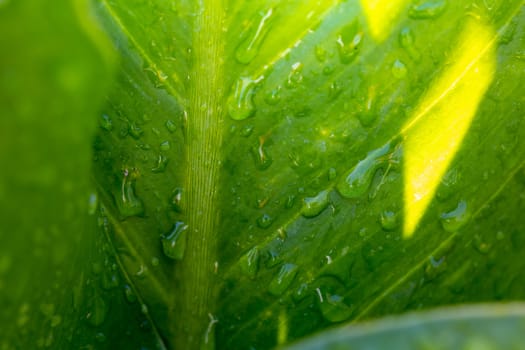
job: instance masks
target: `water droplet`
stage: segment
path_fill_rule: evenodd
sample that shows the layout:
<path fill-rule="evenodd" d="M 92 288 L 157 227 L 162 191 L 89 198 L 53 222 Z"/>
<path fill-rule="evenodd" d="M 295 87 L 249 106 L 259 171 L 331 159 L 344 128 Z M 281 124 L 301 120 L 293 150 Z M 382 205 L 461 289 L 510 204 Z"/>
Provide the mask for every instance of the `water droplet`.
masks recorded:
<path fill-rule="evenodd" d="M 167 130 L 171 133 L 175 132 L 177 128 L 175 122 L 171 120 L 167 120 L 165 124 Z"/>
<path fill-rule="evenodd" d="M 323 69 L 322 72 L 324 75 L 330 75 L 335 71 L 335 67 L 336 66 L 328 64 L 330 65 L 326 65 Z"/>
<path fill-rule="evenodd" d="M 408 14 L 410 18 L 417 19 L 431 19 L 439 17 L 444 11 L 447 5 L 447 0 L 431 0 L 424 2 L 419 2 L 411 6 Z"/>
<path fill-rule="evenodd" d="M 160 145 L 160 150 L 163 151 L 169 151 L 171 147 L 170 142 L 168 141 L 163 141 Z"/>
<path fill-rule="evenodd" d="M 399 79 L 403 78 L 405 77 L 407 73 L 407 69 L 404 63 L 399 60 L 396 60 L 393 64 L 391 69 L 392 73 L 393 76 Z"/>
<path fill-rule="evenodd" d="M 106 317 L 108 310 L 108 306 L 102 297 L 96 294 L 91 301 L 91 310 L 87 313 L 86 318 L 90 324 L 96 327 L 97 326 L 101 325 L 104 321 Z"/>
<path fill-rule="evenodd" d="M 164 172 L 167 166 L 168 162 L 168 158 L 163 154 L 159 154 L 157 158 L 155 166 L 150 170 L 155 173 L 159 173 Z"/>
<path fill-rule="evenodd" d="M 126 284 L 124 287 L 124 293 L 126 300 L 130 303 L 134 303 L 137 299 L 135 295 L 135 294 L 130 286 Z"/>
<path fill-rule="evenodd" d="M 277 274 L 269 284 L 268 290 L 272 295 L 277 296 L 283 294 L 286 290 L 292 283 L 296 276 L 298 271 L 298 266 L 290 263 L 285 263 L 280 269 Z"/>
<path fill-rule="evenodd" d="M 144 132 L 142 128 L 138 125 L 136 123 L 132 122 L 133 123 L 129 123 L 128 134 L 137 140 L 138 139 L 142 136 Z"/>
<path fill-rule="evenodd" d="M 151 265 L 154 267 L 155 267 L 159 266 L 160 262 L 158 258 L 156 257 L 152 257 L 151 261 Z"/>
<path fill-rule="evenodd" d="M 335 168 L 329 168 L 328 173 L 328 177 L 329 181 L 335 180 L 337 176 L 337 172 Z"/>
<path fill-rule="evenodd" d="M 308 284 L 306 283 L 302 283 L 296 290 L 293 294 L 292 297 L 296 303 L 297 302 L 298 302 L 305 299 L 310 293 L 311 291 Z"/>
<path fill-rule="evenodd" d="M 358 162 L 341 180 L 337 185 L 338 192 L 345 198 L 358 198 L 368 191 L 374 175 L 376 171 L 387 163 L 396 164 L 400 158 L 400 146 L 392 147 L 392 143 L 388 143 L 382 147 L 372 151 L 367 154 L 366 158 Z"/>
<path fill-rule="evenodd" d="M 113 127 L 113 124 L 111 119 L 108 115 L 104 114 L 103 114 L 100 120 L 100 124 L 101 128 L 107 131 L 112 131 Z"/>
<path fill-rule="evenodd" d="M 414 36 L 411 29 L 407 27 L 406 27 L 401 30 L 401 31 L 399 35 L 399 40 L 402 47 L 406 50 L 409 55 L 414 61 L 418 61 L 420 57 L 420 53 L 415 46 L 414 40 Z"/>
<path fill-rule="evenodd" d="M 245 254 L 245 255 L 241 257 L 240 262 L 241 269 L 244 274 L 251 278 L 255 278 L 258 271 L 259 265 L 260 253 L 259 249 L 256 245 Z"/>
<path fill-rule="evenodd" d="M 397 215 L 395 212 L 386 210 L 388 211 L 384 211 L 381 213 L 380 222 L 383 229 L 383 230 L 388 231 L 394 231 L 398 226 L 399 225 Z"/>
<path fill-rule="evenodd" d="M 257 220 L 257 225 L 261 228 L 265 229 L 269 227 L 270 227 L 274 220 L 271 216 L 265 213 L 266 214 L 261 215 Z"/>
<path fill-rule="evenodd" d="M 425 278 L 428 282 L 433 280 L 444 272 L 446 268 L 446 258 L 443 254 L 438 260 L 434 256 L 430 256 L 429 259 L 425 265 L 424 270 Z"/>
<path fill-rule="evenodd" d="M 258 24 L 252 28 L 252 30 L 244 41 L 242 41 L 236 49 L 235 54 L 236 59 L 241 63 L 246 64 L 250 63 L 256 56 L 263 41 L 269 29 L 269 24 L 273 13 L 273 9 L 269 9 L 266 13 L 259 15 L 262 17 L 258 20 Z"/>
<path fill-rule="evenodd" d="M 453 168 L 446 173 L 443 177 L 441 181 L 441 186 L 439 186 L 438 190 L 436 195 L 439 200 L 444 201 L 451 197 L 455 193 L 457 193 L 457 188 L 460 178 L 460 174 L 457 168 Z"/>
<path fill-rule="evenodd" d="M 475 235 L 473 241 L 473 245 L 476 250 L 477 251 L 481 254 L 486 254 L 490 251 L 491 247 L 491 245 L 483 240 L 479 235 Z"/>
<path fill-rule="evenodd" d="M 467 203 L 462 199 L 458 204 L 456 208 L 450 212 L 444 213 L 440 215 L 442 227 L 445 231 L 453 233 L 458 231 L 469 219 L 470 215 L 467 209 Z"/>
<path fill-rule="evenodd" d="M 136 196 L 135 191 L 135 181 L 138 176 L 138 172 L 134 169 L 125 169 L 123 172 L 123 176 L 119 190 L 118 195 L 115 196 L 116 205 L 121 216 L 125 218 L 132 216 L 141 216 L 144 212 L 144 207 L 142 201 Z"/>
<path fill-rule="evenodd" d="M 247 137 L 251 135 L 254 129 L 254 126 L 252 125 L 247 125 L 243 127 L 240 132 L 240 135 L 244 137 Z"/>
<path fill-rule="evenodd" d="M 100 284 L 101 282 L 101 287 L 106 290 L 109 290 L 118 287 L 120 283 L 118 275 L 110 271 L 106 271 L 102 274 Z"/>
<path fill-rule="evenodd" d="M 290 209 L 288 208 L 292 208 L 295 202 L 295 195 L 291 194 L 292 195 L 288 195 L 285 202 L 285 208 Z"/>
<path fill-rule="evenodd" d="M 317 45 L 315 48 L 315 55 L 317 59 L 319 62 L 323 62 L 326 60 L 327 56 L 327 52 L 324 47 L 320 46 L 322 45 Z"/>
<path fill-rule="evenodd" d="M 265 96 L 265 101 L 270 105 L 275 105 L 279 103 L 281 99 L 280 90 L 282 89 L 279 87 L 276 88 L 268 92 Z"/>
<path fill-rule="evenodd" d="M 345 303 L 345 298 L 342 296 L 346 289 L 343 283 L 336 278 L 331 276 L 322 276 L 314 282 L 315 291 L 317 296 L 317 304 L 324 318 L 330 322 L 340 322 L 349 319 L 352 315 L 353 311 L 352 308 Z"/>
<path fill-rule="evenodd" d="M 319 192 L 316 196 L 312 197 L 307 197 L 303 199 L 303 205 L 301 209 L 301 214 L 305 217 L 310 218 L 314 217 L 318 215 L 325 210 L 329 203 L 329 198 L 330 190 L 326 190 Z"/>
<path fill-rule="evenodd" d="M 181 202 L 182 204 L 182 199 L 183 189 L 181 188 L 175 188 L 172 193 L 171 202 L 171 204 L 174 210 L 178 212 L 182 212 L 182 207 Z"/>
<path fill-rule="evenodd" d="M 169 258 L 176 260 L 182 260 L 184 256 L 186 246 L 186 242 L 187 230 L 188 226 L 182 221 L 179 221 L 174 224 L 172 231 L 167 235 L 162 235 L 161 238 L 162 248 L 165 255 Z"/>
<path fill-rule="evenodd" d="M 104 333 L 100 332 L 98 332 L 97 334 L 96 332 L 95 338 L 98 342 L 102 343 L 106 341 L 106 337 Z"/>
<path fill-rule="evenodd" d="M 255 106 L 253 102 L 253 97 L 256 84 L 256 81 L 251 78 L 247 77 L 240 77 L 236 82 L 229 97 L 227 101 L 228 109 L 229 114 L 232 119 L 237 120 L 243 120 L 253 115 L 255 111 Z"/>
<path fill-rule="evenodd" d="M 258 145 L 251 148 L 251 152 L 253 156 L 255 163 L 256 168 L 260 170 L 264 170 L 268 168 L 269 168 L 273 161 L 271 157 L 269 155 L 264 146 L 265 142 L 265 138 L 262 136 L 260 137 L 259 138 L 259 143 Z"/>
<path fill-rule="evenodd" d="M 303 78 L 302 72 L 303 68 L 303 64 L 299 62 L 295 62 L 292 66 L 291 72 L 289 74 L 285 83 L 286 87 L 291 89 L 295 88 L 302 82 Z"/>
<path fill-rule="evenodd" d="M 363 38 L 363 34 L 361 30 L 359 22 L 355 19 L 352 23 L 342 29 L 336 40 L 338 50 L 341 63 L 346 64 L 351 63 L 357 56 L 359 52 L 360 45 Z"/>
<path fill-rule="evenodd" d="M 90 194 L 88 202 L 88 214 L 90 215 L 94 215 L 96 212 L 98 208 L 98 197 L 96 193 L 91 193 L 93 194 Z"/>

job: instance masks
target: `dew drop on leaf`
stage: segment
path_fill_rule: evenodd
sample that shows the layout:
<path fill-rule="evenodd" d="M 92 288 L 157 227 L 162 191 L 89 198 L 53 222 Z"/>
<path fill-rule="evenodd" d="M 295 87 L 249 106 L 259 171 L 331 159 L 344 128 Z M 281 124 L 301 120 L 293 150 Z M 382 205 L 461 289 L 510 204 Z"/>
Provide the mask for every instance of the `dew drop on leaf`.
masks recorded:
<path fill-rule="evenodd" d="M 381 213 L 380 219 L 381 227 L 386 231 L 392 231 L 396 229 L 399 225 L 397 214 L 392 211 L 386 210 Z"/>
<path fill-rule="evenodd" d="M 340 322 L 349 319 L 353 312 L 352 308 L 345 302 L 345 298 L 342 296 L 345 291 L 345 285 L 338 279 L 331 276 L 322 276 L 315 281 L 315 293 L 317 297 L 317 304 L 322 315 L 328 322 Z"/>
<path fill-rule="evenodd" d="M 137 140 L 142 136 L 144 132 L 142 128 L 134 122 L 130 122 L 128 128 L 128 134 L 132 137 Z"/>
<path fill-rule="evenodd" d="M 179 187 L 177 187 L 172 191 L 171 202 L 172 208 L 177 212 L 182 212 L 182 201 L 183 189 Z"/>
<path fill-rule="evenodd" d="M 175 122 L 172 120 L 167 120 L 165 124 L 167 130 L 171 133 L 175 132 L 177 128 Z"/>
<path fill-rule="evenodd" d="M 271 105 L 275 105 L 279 103 L 281 99 L 280 92 L 280 87 L 278 87 L 268 92 L 265 96 L 265 100 L 267 104 Z"/>
<path fill-rule="evenodd" d="M 182 260 L 184 256 L 186 246 L 186 242 L 187 230 L 188 227 L 183 221 L 179 221 L 174 224 L 173 230 L 169 234 L 161 236 L 162 249 L 164 254 L 171 259 L 178 260 Z"/>
<path fill-rule="evenodd" d="M 132 216 L 141 216 L 144 212 L 144 208 L 143 203 L 140 198 L 139 199 L 135 193 L 135 183 L 138 173 L 135 169 L 124 169 L 122 178 L 119 190 L 115 196 L 116 205 L 121 216 L 125 218 Z"/>
<path fill-rule="evenodd" d="M 129 303 L 133 303 L 137 300 L 135 294 L 130 286 L 126 284 L 124 287 L 124 294 L 126 299 Z"/>
<path fill-rule="evenodd" d="M 260 19 L 256 19 L 256 25 L 254 25 L 246 39 L 243 40 L 235 50 L 235 57 L 237 61 L 243 64 L 248 64 L 255 58 L 259 51 L 261 45 L 270 27 L 271 18 L 273 14 L 273 9 L 270 9 L 264 13 L 259 14 Z"/>
<path fill-rule="evenodd" d="M 444 11 L 447 5 L 447 0 L 430 0 L 425 2 L 418 1 L 410 7 L 408 14 L 410 18 L 417 19 L 431 19 L 439 17 Z"/>
<path fill-rule="evenodd" d="M 394 163 L 398 162 L 399 155 L 398 152 L 399 147 L 393 148 L 392 143 L 388 143 L 382 147 L 372 151 L 367 154 L 366 158 L 360 161 L 349 171 L 346 174 L 337 185 L 338 192 L 345 198 L 358 198 L 367 192 L 369 188 L 375 173 L 379 168 L 390 162 Z"/>
<path fill-rule="evenodd" d="M 264 229 L 270 227 L 274 220 L 273 219 L 270 215 L 265 213 L 266 214 L 261 215 L 257 220 L 257 224 L 259 227 Z"/>
<path fill-rule="evenodd" d="M 103 114 L 100 120 L 100 124 L 101 128 L 107 131 L 112 131 L 113 127 L 113 124 L 111 119 L 108 115 L 104 114 Z"/>
<path fill-rule="evenodd" d="M 163 141 L 160 145 L 160 150 L 163 151 L 169 151 L 171 147 L 170 142 L 168 141 Z"/>
<path fill-rule="evenodd" d="M 101 325 L 104 321 L 107 315 L 108 310 L 108 306 L 104 299 L 99 295 L 95 295 L 91 301 L 91 307 L 89 312 L 87 313 L 86 318 L 91 325 L 96 326 Z"/>
<path fill-rule="evenodd" d="M 299 62 L 295 62 L 297 63 L 294 63 L 285 83 L 285 86 L 290 89 L 293 89 L 297 87 L 303 80 L 302 69 L 303 71 L 303 64 Z"/>
<path fill-rule="evenodd" d="M 168 157 L 163 154 L 159 154 L 157 157 L 155 165 L 151 170 L 152 172 L 156 173 L 160 173 L 164 172 L 167 166 L 168 162 Z"/>
<path fill-rule="evenodd" d="M 296 276 L 298 271 L 298 266 L 294 264 L 290 263 L 285 263 L 279 270 L 276 276 L 272 280 L 269 285 L 268 290 L 272 295 L 277 296 L 283 294 L 286 290 L 292 283 Z"/>
<path fill-rule="evenodd" d="M 229 97 L 227 101 L 228 112 L 230 117 L 235 120 L 243 120 L 253 115 L 255 111 L 255 106 L 253 102 L 253 97 L 256 84 L 256 81 L 251 78 L 247 77 L 240 77 L 236 82 Z"/>
<path fill-rule="evenodd" d="M 264 146 L 265 142 L 265 138 L 261 136 L 260 138 L 259 136 L 259 144 L 251 148 L 251 152 L 253 156 L 255 163 L 256 168 L 260 170 L 264 170 L 268 168 L 269 168 L 273 161 L 269 154 Z"/>
<path fill-rule="evenodd" d="M 259 248 L 256 246 L 251 248 L 248 252 L 241 257 L 240 262 L 241 269 L 243 273 L 247 276 L 251 278 L 255 278 L 259 268 L 260 252 Z"/>
<path fill-rule="evenodd" d="M 338 36 L 336 41 L 340 59 L 341 63 L 346 64 L 351 63 L 357 56 L 359 52 L 360 45 L 363 38 L 363 34 L 358 21 L 354 20 L 352 23 L 342 29 Z"/>
<path fill-rule="evenodd" d="M 411 29 L 407 27 L 404 27 L 400 32 L 399 36 L 399 40 L 401 45 L 406 51 L 412 60 L 413 59 L 414 61 L 418 61 L 421 56 L 421 55 L 418 49 L 416 48 L 415 43 L 414 35 Z"/>
<path fill-rule="evenodd" d="M 391 69 L 392 73 L 393 76 L 399 79 L 403 78 L 405 77 L 407 73 L 407 69 L 404 63 L 399 60 L 396 60 L 393 64 Z"/>
<path fill-rule="evenodd" d="M 315 55 L 317 59 L 319 62 L 323 62 L 325 61 L 327 57 L 327 53 L 326 49 L 321 46 L 322 45 L 317 45 L 315 48 Z"/>
<path fill-rule="evenodd" d="M 329 190 L 320 191 L 316 196 L 312 197 L 307 197 L 303 199 L 303 204 L 301 210 L 301 214 L 305 217 L 310 218 L 314 217 L 318 215 L 325 210 L 329 203 Z"/>
<path fill-rule="evenodd" d="M 464 200 L 461 200 L 455 209 L 449 212 L 443 213 L 440 217 L 442 226 L 445 231 L 453 233 L 458 231 L 461 227 L 467 223 L 470 216 L 468 211 L 467 204 Z"/>

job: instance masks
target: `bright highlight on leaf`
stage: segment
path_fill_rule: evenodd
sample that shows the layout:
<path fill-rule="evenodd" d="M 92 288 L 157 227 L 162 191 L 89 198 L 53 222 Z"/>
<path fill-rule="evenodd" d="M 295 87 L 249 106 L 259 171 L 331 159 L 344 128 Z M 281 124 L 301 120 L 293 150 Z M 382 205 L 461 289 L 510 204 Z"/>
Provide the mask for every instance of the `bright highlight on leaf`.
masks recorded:
<path fill-rule="evenodd" d="M 377 42 L 381 42 L 385 40 L 396 22 L 395 21 L 403 8 L 404 8 L 408 0 L 361 0 L 361 5 L 365 14 L 370 31 L 373 37 Z"/>
<path fill-rule="evenodd" d="M 411 237 L 432 199 L 441 180 L 457 151 L 472 121 L 481 100 L 492 80 L 495 69 L 495 54 L 493 46 L 496 35 L 490 27 L 472 21 L 467 24 L 450 59 L 451 64 L 436 81 L 416 110 L 413 119 L 402 129 L 406 139 L 404 170 L 405 181 L 404 194 L 405 215 L 404 226 L 404 238 Z"/>

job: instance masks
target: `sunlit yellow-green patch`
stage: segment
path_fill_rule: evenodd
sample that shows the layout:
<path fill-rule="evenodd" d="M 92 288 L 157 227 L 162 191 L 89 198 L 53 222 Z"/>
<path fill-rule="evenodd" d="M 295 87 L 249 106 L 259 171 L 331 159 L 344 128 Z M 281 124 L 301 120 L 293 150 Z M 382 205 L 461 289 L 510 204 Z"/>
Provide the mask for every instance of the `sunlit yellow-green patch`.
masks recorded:
<path fill-rule="evenodd" d="M 361 5 L 365 14 L 370 31 L 374 39 L 379 43 L 385 40 L 391 31 L 396 19 L 406 5 L 407 0 L 361 0 Z"/>
<path fill-rule="evenodd" d="M 433 197 L 441 179 L 458 150 L 475 114 L 482 97 L 492 81 L 495 68 L 495 53 L 493 47 L 496 33 L 488 26 L 471 20 L 466 26 L 450 59 L 450 65 L 443 70 L 417 108 L 411 121 L 402 129 L 405 140 L 405 149 L 404 174 L 405 178 L 404 197 L 405 208 L 404 237 L 412 236 L 425 211 Z"/>

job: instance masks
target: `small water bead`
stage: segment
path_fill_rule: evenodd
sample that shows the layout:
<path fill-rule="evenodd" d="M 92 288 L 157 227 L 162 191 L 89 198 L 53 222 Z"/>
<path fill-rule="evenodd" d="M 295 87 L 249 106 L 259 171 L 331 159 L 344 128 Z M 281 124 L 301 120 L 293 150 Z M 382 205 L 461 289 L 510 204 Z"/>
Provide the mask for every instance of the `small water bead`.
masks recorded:
<path fill-rule="evenodd" d="M 168 157 L 163 154 L 159 154 L 157 157 L 156 163 L 154 167 L 150 170 L 155 173 L 160 173 L 164 172 L 167 166 L 168 162 Z"/>
<path fill-rule="evenodd" d="M 290 209 L 288 208 L 292 208 L 295 202 L 296 196 L 292 194 L 286 197 L 285 204 L 285 208 Z"/>
<path fill-rule="evenodd" d="M 419 2 L 415 4 L 410 7 L 408 14 L 410 18 L 417 19 L 433 19 L 438 17 L 445 11 L 447 4 L 447 0 L 429 0 L 431 1 Z"/>
<path fill-rule="evenodd" d="M 346 289 L 343 283 L 339 279 L 332 276 L 321 276 L 314 283 L 315 293 L 317 297 L 317 304 L 323 317 L 330 322 L 340 322 L 348 319 L 352 316 L 353 310 L 345 301 L 343 295 Z"/>
<path fill-rule="evenodd" d="M 242 272 L 247 276 L 251 278 L 255 278 L 259 268 L 260 252 L 259 248 L 256 246 L 251 249 L 244 255 L 240 258 L 240 264 Z"/>
<path fill-rule="evenodd" d="M 271 226 L 274 220 L 270 215 L 265 213 L 266 214 L 261 215 L 257 220 L 257 226 L 263 229 L 265 229 Z"/>
<path fill-rule="evenodd" d="M 160 145 L 160 150 L 163 151 L 169 151 L 171 147 L 170 142 L 168 141 L 163 141 Z"/>
<path fill-rule="evenodd" d="M 407 73 L 407 69 L 404 63 L 399 60 L 396 60 L 393 64 L 391 69 L 392 73 L 393 76 L 399 79 L 403 78 L 405 77 Z"/>
<path fill-rule="evenodd" d="M 183 189 L 179 187 L 178 187 L 173 190 L 171 198 L 171 204 L 173 209 L 177 212 L 182 212 L 182 201 Z"/>
<path fill-rule="evenodd" d="M 296 88 L 301 82 L 302 84 L 303 78 L 302 71 L 304 67 L 302 63 L 301 62 L 297 62 L 295 63 L 294 63 L 285 83 L 285 87 L 292 89 Z"/>
<path fill-rule="evenodd" d="M 269 293 L 275 296 L 278 296 L 284 293 L 289 287 L 292 283 L 296 276 L 298 272 L 298 266 L 294 264 L 290 263 L 285 263 L 279 270 L 276 276 L 272 280 L 269 285 L 268 289 Z"/>
<path fill-rule="evenodd" d="M 88 202 L 88 214 L 90 215 L 94 215 L 96 212 L 98 208 L 98 197 L 96 193 L 91 193 L 93 194 L 90 194 Z"/>
<path fill-rule="evenodd" d="M 333 168 L 329 168 L 328 173 L 328 177 L 329 181 L 335 180 L 337 176 L 337 172 L 335 168 L 331 167 Z"/>
<path fill-rule="evenodd" d="M 151 265 L 154 267 L 155 267 L 159 266 L 160 262 L 158 258 L 156 257 L 152 257 L 151 261 Z"/>
<path fill-rule="evenodd" d="M 271 105 L 275 105 L 279 103 L 281 99 L 281 88 L 279 87 L 276 88 L 268 92 L 265 96 L 265 100 L 267 104 Z"/>
<path fill-rule="evenodd" d="M 388 231 L 393 231 L 397 229 L 399 225 L 398 218 L 396 213 L 392 211 L 386 210 L 381 213 L 380 222 L 383 229 L 383 230 Z"/>
<path fill-rule="evenodd" d="M 258 20 L 258 24 L 254 26 L 249 34 L 246 39 L 241 42 L 235 51 L 235 57 L 237 61 L 243 64 L 248 64 L 255 58 L 259 51 L 261 45 L 270 27 L 271 18 L 273 14 L 273 9 L 270 9 L 263 14 L 260 14 L 261 18 Z"/>
<path fill-rule="evenodd" d="M 249 77 L 240 77 L 236 82 L 227 101 L 228 111 L 230 117 L 235 120 L 243 120 L 252 116 L 255 112 L 255 106 L 253 102 L 253 97 L 257 81 Z"/>
<path fill-rule="evenodd" d="M 258 145 L 251 148 L 251 152 L 253 156 L 255 163 L 256 168 L 260 170 L 265 170 L 270 167 L 273 161 L 269 154 L 264 146 L 266 140 L 262 137 L 259 138 L 259 143 Z"/>
<path fill-rule="evenodd" d="M 138 176 L 138 171 L 135 169 L 124 169 L 122 178 L 118 193 L 115 196 L 115 201 L 119 212 L 121 216 L 125 218 L 133 216 L 141 216 L 144 212 L 144 208 L 142 200 L 135 195 L 135 183 Z"/>
<path fill-rule="evenodd" d="M 352 23 L 342 29 L 336 40 L 340 61 L 344 64 L 348 64 L 352 62 L 357 56 L 359 52 L 360 45 L 363 38 L 363 34 L 359 23 L 356 19 Z"/>
<path fill-rule="evenodd" d="M 307 197 L 303 199 L 303 205 L 301 209 L 301 213 L 304 217 L 311 218 L 319 215 L 323 211 L 325 210 L 328 205 L 330 201 L 329 196 L 330 192 L 329 190 L 320 191 L 316 196 L 312 197 Z"/>
<path fill-rule="evenodd" d="M 137 299 L 135 295 L 135 294 L 130 286 L 126 284 L 124 287 L 124 293 L 126 300 L 130 303 L 134 303 Z"/>
<path fill-rule="evenodd" d="M 467 203 L 463 200 L 461 200 L 455 209 L 449 212 L 441 214 L 440 218 L 442 226 L 445 231 L 453 233 L 456 232 L 463 226 L 467 223 L 470 217 L 470 214 L 467 207 Z"/>
<path fill-rule="evenodd" d="M 349 199 L 354 198 L 358 198 L 367 192 L 369 188 L 375 173 L 379 168 L 389 163 L 394 164 L 398 164 L 401 154 L 401 149 L 399 145 L 394 147 L 391 143 L 388 143 L 382 147 L 372 151 L 367 154 L 366 158 L 358 162 L 341 180 L 337 185 L 338 192 L 344 197 Z"/>
<path fill-rule="evenodd" d="M 420 60 L 421 55 L 420 53 L 417 49 L 415 45 L 415 41 L 413 33 L 411 29 L 407 27 L 404 27 L 400 32 L 399 36 L 399 40 L 401 45 L 406 51 L 409 55 L 412 60 L 416 61 Z"/>
<path fill-rule="evenodd" d="M 424 272 L 425 278 L 428 282 L 433 280 L 444 272 L 446 268 L 446 257 L 442 256 L 438 259 L 437 260 L 434 256 L 430 256 L 426 264 L 425 263 Z"/>
<path fill-rule="evenodd" d="M 475 235 L 473 241 L 473 247 L 481 254 L 485 254 L 489 253 L 490 249 L 491 249 L 491 245 L 483 240 L 479 235 Z"/>
<path fill-rule="evenodd" d="M 174 224 L 172 231 L 167 235 L 162 235 L 161 240 L 163 252 L 168 258 L 175 260 L 181 260 L 183 259 L 186 247 L 187 231 L 188 227 L 183 221 L 179 221 Z"/>
<path fill-rule="evenodd" d="M 128 128 L 128 134 L 132 137 L 137 140 L 142 136 L 144 132 L 142 128 L 134 122 L 130 122 Z"/>
<path fill-rule="evenodd" d="M 108 310 L 108 306 L 104 299 L 101 296 L 97 295 L 92 298 L 90 307 L 90 311 L 87 313 L 86 318 L 90 324 L 96 327 L 101 325 L 105 321 L 107 314 Z"/>
<path fill-rule="evenodd" d="M 325 62 L 327 58 L 327 52 L 325 48 L 320 45 L 316 45 L 315 48 L 315 55 L 318 61 L 321 62 Z"/>
<path fill-rule="evenodd" d="M 167 120 L 165 124 L 167 130 L 171 133 L 175 132 L 177 129 L 177 127 L 174 121 L 171 120 Z"/>
<path fill-rule="evenodd" d="M 106 337 L 104 333 L 100 332 L 98 332 L 97 334 L 96 332 L 95 338 L 98 342 L 102 343 L 106 341 L 107 338 Z"/>
<path fill-rule="evenodd" d="M 245 125 L 240 131 L 240 135 L 244 137 L 248 137 L 249 136 L 253 133 L 254 127 L 253 125 Z"/>
<path fill-rule="evenodd" d="M 108 115 L 104 114 L 101 116 L 100 123 L 100 127 L 105 130 L 108 131 L 112 131 L 113 127 L 113 123 L 112 120 Z"/>

